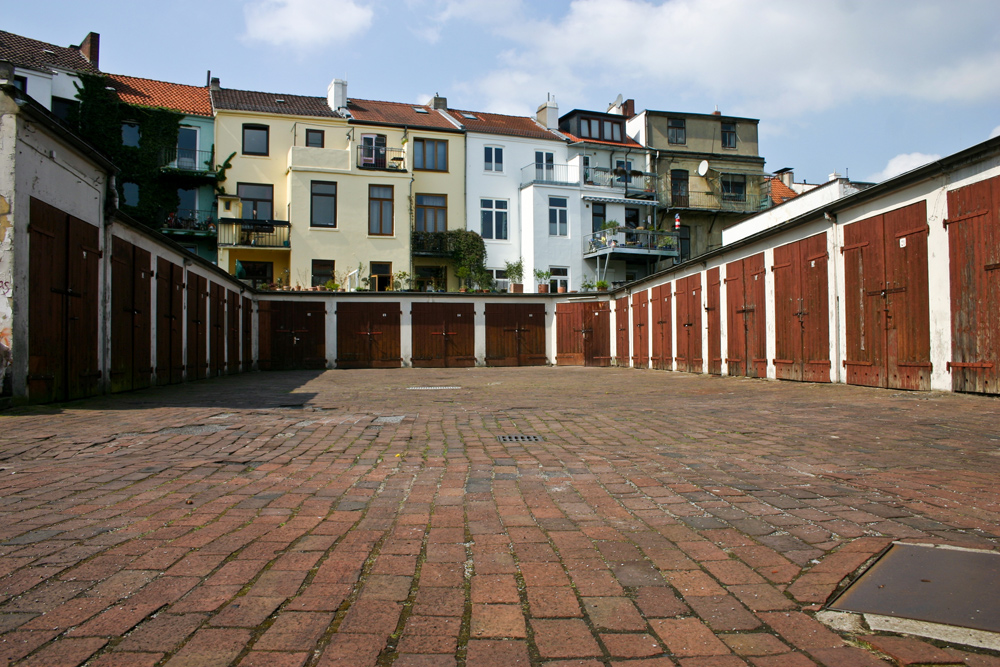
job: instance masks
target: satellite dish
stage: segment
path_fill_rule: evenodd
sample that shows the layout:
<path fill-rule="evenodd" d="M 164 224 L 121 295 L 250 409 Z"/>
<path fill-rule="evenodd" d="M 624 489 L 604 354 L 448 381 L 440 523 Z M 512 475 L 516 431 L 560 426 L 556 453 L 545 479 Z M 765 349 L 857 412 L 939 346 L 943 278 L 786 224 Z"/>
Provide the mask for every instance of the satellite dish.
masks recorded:
<path fill-rule="evenodd" d="M 709 164 L 707 160 L 702 160 L 699 165 L 697 171 L 698 175 L 704 177 L 708 172 L 709 168 Z"/>
<path fill-rule="evenodd" d="M 619 93 L 616 99 L 612 105 L 613 107 L 617 107 L 621 105 L 623 101 L 623 95 Z"/>

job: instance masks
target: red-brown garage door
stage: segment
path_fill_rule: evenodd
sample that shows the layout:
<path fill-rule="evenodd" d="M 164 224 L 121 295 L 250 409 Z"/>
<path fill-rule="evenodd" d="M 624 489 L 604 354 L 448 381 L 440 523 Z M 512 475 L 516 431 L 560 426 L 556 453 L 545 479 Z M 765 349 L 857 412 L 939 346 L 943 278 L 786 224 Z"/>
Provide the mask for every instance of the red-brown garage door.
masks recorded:
<path fill-rule="evenodd" d="M 929 324 L 926 203 L 921 202 L 845 226 L 843 252 L 845 269 L 846 379 L 849 384 L 888 388 L 922 390 L 930 390 L 930 329 Z"/>
<path fill-rule="evenodd" d="M 632 295 L 632 337 L 633 343 L 632 356 L 633 368 L 648 368 L 649 364 L 649 299 L 647 290 L 643 290 Z"/>
<path fill-rule="evenodd" d="M 1000 394 L 1000 220 L 1000 178 L 994 178 L 948 192 L 948 226 L 952 328 L 952 343 L 951 360 L 947 367 L 951 371 L 953 391 Z"/>
<path fill-rule="evenodd" d="M 595 302 L 559 303 L 556 307 L 557 345 L 556 365 L 610 366 L 610 351 L 610 311 L 608 302 Z"/>
<path fill-rule="evenodd" d="M 775 299 L 776 357 L 774 361 L 777 379 L 819 382 L 830 382 L 828 299 L 828 271 L 827 234 L 822 233 L 803 240 L 775 248 L 773 271 L 775 282 Z"/>
<path fill-rule="evenodd" d="M 157 260 L 156 277 L 156 351 L 156 373 L 158 385 L 178 383 L 183 380 L 184 367 L 183 348 L 183 305 L 184 291 L 183 268 L 159 256 Z"/>
<path fill-rule="evenodd" d="M 630 332 L 629 309 L 629 300 L 627 296 L 616 299 L 615 319 L 616 327 L 616 351 L 615 362 L 617 366 L 629 367 Z"/>
<path fill-rule="evenodd" d="M 187 326 L 186 333 L 187 355 L 186 371 L 188 380 L 201 379 L 206 377 L 208 372 L 207 346 L 208 290 L 208 283 L 205 277 L 189 272 L 187 276 L 186 292 L 187 296 Z"/>
<path fill-rule="evenodd" d="M 727 318 L 727 354 L 728 374 L 733 376 L 766 377 L 767 367 L 766 348 L 765 265 L 764 253 L 760 253 L 726 265 Z"/>
<path fill-rule="evenodd" d="M 210 316 L 209 325 L 210 347 L 209 356 L 210 360 L 209 373 L 210 378 L 220 375 L 224 372 L 226 362 L 224 353 L 226 340 L 225 289 L 222 285 L 212 282 L 209 288 L 209 310 Z"/>
<path fill-rule="evenodd" d="M 305 301 L 273 301 L 270 305 L 270 368 L 276 370 L 311 369 L 322 369 L 326 367 L 325 329 L 326 311 L 325 302 Z"/>
<path fill-rule="evenodd" d="M 336 364 L 338 368 L 397 368 L 401 366 L 400 325 L 400 302 L 338 302 L 337 307 L 337 357 Z"/>
<path fill-rule="evenodd" d="M 652 364 L 654 369 L 667 370 L 672 369 L 672 333 L 671 282 L 653 287 L 651 300 L 652 308 Z"/>
<path fill-rule="evenodd" d="M 676 303 L 676 362 L 678 371 L 701 373 L 703 369 L 702 346 L 702 334 L 701 273 L 677 280 L 674 296 Z"/>
<path fill-rule="evenodd" d="M 151 356 L 151 254 L 118 237 L 112 237 L 111 330 L 110 380 L 112 393 L 149 387 L 152 373 Z"/>
<path fill-rule="evenodd" d="M 710 374 L 720 375 L 722 371 L 721 332 L 721 296 L 720 273 L 719 266 L 706 271 L 707 282 L 706 303 L 705 310 L 706 316 L 708 351 L 708 360 L 707 369 Z"/>
<path fill-rule="evenodd" d="M 545 304 L 508 304 L 486 304 L 485 314 L 486 326 L 486 363 L 490 366 L 523 366 L 544 365 L 548 362 L 545 350 Z"/>
<path fill-rule="evenodd" d="M 470 303 L 414 303 L 411 308 L 412 326 L 412 355 L 411 360 L 414 367 L 470 367 L 475 365 L 474 334 L 474 305 Z"/>

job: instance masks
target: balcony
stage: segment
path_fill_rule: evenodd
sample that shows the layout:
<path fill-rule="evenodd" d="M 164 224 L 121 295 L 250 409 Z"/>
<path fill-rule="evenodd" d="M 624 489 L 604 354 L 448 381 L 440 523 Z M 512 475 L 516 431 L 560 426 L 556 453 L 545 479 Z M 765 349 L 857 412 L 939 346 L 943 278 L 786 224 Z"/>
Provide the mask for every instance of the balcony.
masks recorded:
<path fill-rule="evenodd" d="M 769 193 L 728 193 L 706 192 L 691 192 L 687 194 L 671 194 L 669 198 L 668 207 L 674 209 L 684 209 L 707 210 L 741 213 L 756 213 L 770 208 L 773 204 Z"/>
<path fill-rule="evenodd" d="M 631 198 L 655 200 L 657 191 L 657 178 L 656 174 L 636 170 L 612 169 L 600 167 L 581 168 L 576 165 L 558 164 L 530 164 L 521 169 L 521 188 L 534 184 L 577 185 L 615 189 L 624 192 L 625 196 Z"/>
<path fill-rule="evenodd" d="M 405 151 L 401 148 L 391 148 L 375 146 L 358 145 L 357 150 L 357 168 L 362 169 L 396 171 L 405 171 Z"/>
<path fill-rule="evenodd" d="M 423 232 L 415 231 L 411 233 L 411 253 L 415 256 L 446 257 L 450 257 L 453 250 L 448 232 Z"/>
<path fill-rule="evenodd" d="M 214 157 L 214 152 L 188 149 L 182 149 L 176 147 L 169 149 L 164 149 L 161 153 L 161 169 L 211 176 L 215 176 Z"/>
<path fill-rule="evenodd" d="M 229 219 L 223 218 L 218 221 L 218 247 L 226 246 L 288 249 L 290 245 L 289 240 L 290 223 L 286 221 L 267 220 Z"/>
<path fill-rule="evenodd" d="M 293 170 L 350 171 L 350 152 L 346 149 L 341 149 L 295 146 L 291 146 L 287 158 L 289 168 Z"/>
<path fill-rule="evenodd" d="M 161 227 L 161 233 L 177 235 L 181 234 L 214 236 L 216 232 L 214 210 L 179 209 L 163 216 Z"/>
<path fill-rule="evenodd" d="M 581 184 L 580 170 L 576 165 L 558 164 L 537 164 L 533 163 L 521 168 L 521 188 L 534 184 L 565 185 L 577 185 Z"/>
<path fill-rule="evenodd" d="M 584 257 L 589 258 L 609 255 L 616 259 L 624 259 L 628 256 L 678 257 L 680 253 L 680 242 L 679 233 L 615 227 L 585 235 L 584 242 L 585 246 Z"/>

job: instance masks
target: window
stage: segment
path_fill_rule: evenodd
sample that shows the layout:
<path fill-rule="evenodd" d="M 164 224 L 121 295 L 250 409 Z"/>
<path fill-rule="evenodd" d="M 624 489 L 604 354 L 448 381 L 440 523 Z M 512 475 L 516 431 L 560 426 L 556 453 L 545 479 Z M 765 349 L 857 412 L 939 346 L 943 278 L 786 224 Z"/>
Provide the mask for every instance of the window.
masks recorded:
<path fill-rule="evenodd" d="M 550 281 L 550 292 L 558 292 L 561 287 L 564 291 L 568 291 L 569 279 L 569 269 L 565 267 L 550 267 L 549 270 L 551 274 Z"/>
<path fill-rule="evenodd" d="M 178 227 L 195 228 L 198 221 L 198 192 L 197 188 L 177 189 L 179 203 L 174 220 L 171 226 Z"/>
<path fill-rule="evenodd" d="M 486 239 L 508 240 L 508 202 L 504 200 L 481 199 L 481 236 Z"/>
<path fill-rule="evenodd" d="M 419 138 L 414 140 L 414 169 L 420 170 L 437 171 L 448 171 L 447 153 L 448 145 L 447 141 L 439 140 L 421 139 Z"/>
<path fill-rule="evenodd" d="M 70 122 L 70 118 L 76 114 L 79 108 L 80 101 L 53 96 L 51 104 L 51 110 L 54 115 L 66 123 Z"/>
<path fill-rule="evenodd" d="M 336 282 L 335 275 L 335 260 L 313 259 L 311 262 L 311 284 L 313 287 L 326 285 L 327 282 L 332 281 Z"/>
<path fill-rule="evenodd" d="M 545 151 L 535 151 L 536 180 L 543 181 L 549 181 L 554 180 L 554 153 Z"/>
<path fill-rule="evenodd" d="M 590 138 L 599 140 L 621 142 L 623 133 L 622 130 L 622 123 L 616 120 L 606 119 L 581 118 L 579 122 L 579 133 L 581 137 Z"/>
<path fill-rule="evenodd" d="M 415 217 L 415 232 L 444 232 L 447 228 L 447 197 L 443 195 L 418 195 L 416 196 Z"/>
<path fill-rule="evenodd" d="M 24 93 L 27 93 L 27 78 L 23 76 L 14 76 L 14 87 Z"/>
<path fill-rule="evenodd" d="M 723 201 L 732 201 L 741 202 L 746 200 L 746 176 L 742 174 L 721 174 L 722 197 Z"/>
<path fill-rule="evenodd" d="M 257 287 L 273 283 L 273 262 L 239 260 L 239 265 L 242 266 L 245 275 L 244 279 L 250 282 L 253 287 Z"/>
<path fill-rule="evenodd" d="M 506 291 L 509 287 L 509 282 L 505 269 L 486 269 L 486 272 L 493 278 L 494 284 L 494 288 L 499 291 Z"/>
<path fill-rule="evenodd" d="M 361 134 L 361 167 L 366 167 L 380 169 L 386 169 L 386 135 L 380 134 Z"/>
<path fill-rule="evenodd" d="M 722 123 L 722 148 L 728 148 L 735 149 L 737 144 L 736 123 Z"/>
<path fill-rule="evenodd" d="M 668 143 L 673 144 L 686 144 L 686 123 L 685 119 L 670 118 L 668 121 Z"/>
<path fill-rule="evenodd" d="M 417 291 L 430 292 L 444 291 L 447 283 L 446 278 L 446 267 L 442 266 L 417 266 L 415 270 L 414 278 L 412 283 Z"/>
<path fill-rule="evenodd" d="M 602 203 L 592 203 L 592 232 L 600 232 L 606 222 L 606 205 Z"/>
<path fill-rule="evenodd" d="M 394 234 L 393 219 L 393 186 L 385 186 L 369 185 L 369 234 L 389 236 Z"/>
<path fill-rule="evenodd" d="M 626 208 L 624 218 L 626 228 L 631 229 L 635 229 L 639 227 L 640 219 L 640 213 L 639 209 L 633 208 Z"/>
<path fill-rule="evenodd" d="M 685 208 L 689 206 L 689 172 L 686 170 L 670 170 L 672 206 Z"/>
<path fill-rule="evenodd" d="M 568 236 L 568 218 L 567 199 L 559 197 L 549 197 L 549 234 L 552 236 Z"/>
<path fill-rule="evenodd" d="M 371 262 L 370 267 L 370 278 L 369 287 L 374 291 L 389 291 L 392 283 L 392 264 L 388 262 Z"/>
<path fill-rule="evenodd" d="M 311 227 L 337 228 L 337 184 L 333 182 L 311 181 L 311 202 L 310 223 Z"/>
<path fill-rule="evenodd" d="M 584 183 L 589 184 L 593 183 L 591 168 L 591 157 L 587 155 L 581 156 L 581 161 L 583 169 Z"/>
<path fill-rule="evenodd" d="M 269 155 L 269 127 L 265 125 L 243 124 L 243 138 L 242 153 L 245 155 L 256 155 L 265 156 Z"/>
<path fill-rule="evenodd" d="M 325 134 L 323 130 L 307 129 L 305 141 L 307 147 L 324 148 L 325 138 Z"/>
<path fill-rule="evenodd" d="M 140 139 L 140 126 L 134 122 L 124 122 L 121 127 L 122 145 L 128 147 L 138 147 Z"/>
<path fill-rule="evenodd" d="M 237 183 L 237 194 L 242 202 L 242 219 L 261 220 L 273 220 L 273 185 Z"/>
<path fill-rule="evenodd" d="M 484 149 L 484 167 L 485 171 L 499 172 L 503 172 L 503 148 L 501 147 L 486 146 Z"/>
<path fill-rule="evenodd" d="M 187 126 L 181 126 L 178 131 L 176 165 L 178 169 L 194 170 L 198 169 L 202 170 L 206 170 L 208 165 L 198 165 L 198 128 Z"/>
<path fill-rule="evenodd" d="M 122 192 L 125 206 L 138 206 L 139 202 L 139 185 L 133 182 L 123 182 L 122 187 Z"/>
<path fill-rule="evenodd" d="M 619 183 L 631 183 L 631 177 L 630 173 L 632 170 L 632 162 L 624 160 L 616 160 L 616 181 Z"/>

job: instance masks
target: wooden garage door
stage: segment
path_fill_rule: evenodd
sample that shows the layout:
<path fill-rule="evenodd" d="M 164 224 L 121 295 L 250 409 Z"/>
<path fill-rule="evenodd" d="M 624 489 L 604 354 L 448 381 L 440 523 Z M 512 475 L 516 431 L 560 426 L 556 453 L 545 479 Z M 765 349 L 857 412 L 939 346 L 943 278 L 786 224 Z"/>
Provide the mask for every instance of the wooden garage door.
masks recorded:
<path fill-rule="evenodd" d="M 591 302 L 561 303 L 556 306 L 557 351 L 556 360 L 557 365 L 609 366 L 611 361 L 610 352 L 610 313 L 609 302 Z"/>
<path fill-rule="evenodd" d="M 527 366 L 544 365 L 548 362 L 545 350 L 546 337 L 545 318 L 545 304 L 518 304 L 488 303 L 485 310 L 486 330 L 486 364 L 492 366 Z"/>
<path fill-rule="evenodd" d="M 208 280 L 203 276 L 188 272 L 186 287 L 187 303 L 186 301 L 187 315 L 186 341 L 187 353 L 186 376 L 188 380 L 201 379 L 206 378 L 208 371 L 207 346 L 208 326 Z"/>
<path fill-rule="evenodd" d="M 209 377 L 215 377 L 221 375 L 225 369 L 225 344 L 226 338 L 225 289 L 222 285 L 212 282 L 209 288 L 209 339 L 210 343 L 209 358 L 210 362 L 209 371 Z"/>
<path fill-rule="evenodd" d="M 400 302 L 338 302 L 337 307 L 337 357 L 336 364 L 338 368 L 397 368 L 401 366 L 400 329 Z"/>
<path fill-rule="evenodd" d="M 728 374 L 733 376 L 766 377 L 767 367 L 766 350 L 765 261 L 763 252 L 726 265 L 727 320 L 727 354 Z"/>
<path fill-rule="evenodd" d="M 252 301 L 246 297 L 241 298 L 241 317 L 242 321 L 241 332 L 241 351 L 242 371 L 246 372 L 252 369 L 253 354 L 253 350 Z"/>
<path fill-rule="evenodd" d="M 412 363 L 414 367 L 470 367 L 475 365 L 474 334 L 474 305 L 470 303 L 414 303 L 411 308 L 412 328 Z"/>
<path fill-rule="evenodd" d="M 233 374 L 239 372 L 240 355 L 239 350 L 240 344 L 241 302 L 238 293 L 228 289 L 226 297 L 227 317 L 226 340 L 226 373 Z"/>
<path fill-rule="evenodd" d="M 633 343 L 632 356 L 633 368 L 649 368 L 649 291 L 643 290 L 632 295 L 632 339 Z"/>
<path fill-rule="evenodd" d="M 98 228 L 37 199 L 31 197 L 29 231 L 29 262 L 31 277 L 29 282 L 28 399 L 32 402 L 46 402 L 87 397 L 98 393 L 101 374 L 98 364 L 98 334 L 99 312 L 98 283 L 100 251 Z"/>
<path fill-rule="evenodd" d="M 616 365 L 623 367 L 629 367 L 630 347 L 630 342 L 629 297 L 621 297 L 616 300 L 615 318 L 616 328 L 616 354 L 615 361 Z"/>
<path fill-rule="evenodd" d="M 677 370 L 698 373 L 703 372 L 702 344 L 702 330 L 701 273 L 676 280 L 677 289 L 673 296 L 676 301 L 676 358 Z"/>
<path fill-rule="evenodd" d="M 183 355 L 183 299 L 184 295 L 183 268 L 159 256 L 157 260 L 156 277 L 156 373 L 158 386 L 182 382 L 185 366 Z"/>
<path fill-rule="evenodd" d="M 953 391 L 1000 394 L 1000 219 L 1000 178 L 993 178 L 948 192 L 948 218 L 945 222 L 948 231 L 950 270 L 952 345 L 950 369 Z"/>
<path fill-rule="evenodd" d="M 845 226 L 843 252 L 845 269 L 846 379 L 849 384 L 888 388 L 926 390 L 930 389 L 930 338 L 928 294 L 926 203 L 921 202 Z"/>
<path fill-rule="evenodd" d="M 274 370 L 320 369 L 326 368 L 325 328 L 326 310 L 324 302 L 304 301 L 271 301 L 270 306 L 270 368 Z"/>
<path fill-rule="evenodd" d="M 803 240 L 775 248 L 773 271 L 775 283 L 775 301 L 776 357 L 774 361 L 777 379 L 830 382 L 827 252 L 827 234 L 822 233 Z"/>
<path fill-rule="evenodd" d="M 151 357 L 151 286 L 150 253 L 118 237 L 112 237 L 111 323 L 110 380 L 112 392 L 128 391 L 149 386 L 152 374 Z"/>
<path fill-rule="evenodd" d="M 707 271 L 706 276 L 707 281 L 706 304 L 705 308 L 708 345 L 708 360 L 707 369 L 710 374 L 720 375 L 722 371 L 721 330 L 721 297 L 720 270 L 718 266 Z"/>
<path fill-rule="evenodd" d="M 663 370 L 671 370 L 673 366 L 672 361 L 673 352 L 672 347 L 672 319 L 671 296 L 672 283 L 668 283 L 653 287 L 651 300 L 652 310 L 652 362 L 653 368 Z"/>

